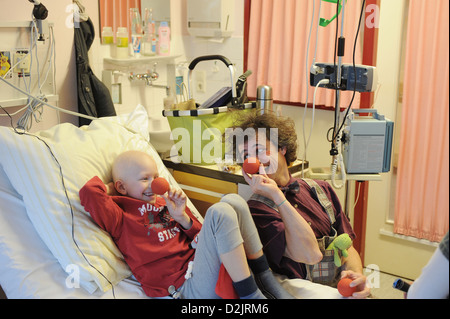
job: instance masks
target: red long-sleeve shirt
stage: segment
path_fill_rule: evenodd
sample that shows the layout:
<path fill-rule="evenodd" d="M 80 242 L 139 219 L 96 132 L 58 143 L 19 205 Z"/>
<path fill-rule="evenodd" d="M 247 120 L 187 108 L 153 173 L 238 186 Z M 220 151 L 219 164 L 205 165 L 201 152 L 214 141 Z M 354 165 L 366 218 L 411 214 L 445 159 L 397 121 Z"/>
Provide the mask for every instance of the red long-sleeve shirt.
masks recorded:
<path fill-rule="evenodd" d="M 191 228 L 186 230 L 169 215 L 164 199 L 158 197 L 154 204 L 124 196 L 108 196 L 105 184 L 97 177 L 93 177 L 79 192 L 81 203 L 97 224 L 111 235 L 115 243 L 123 255 L 133 274 L 141 284 L 146 294 L 152 297 L 161 297 L 169 295 L 167 287 L 174 285 L 177 289 L 185 282 L 184 278 L 189 262 L 194 259 L 195 250 L 189 247 L 190 243 L 201 228 L 201 224 L 186 207 L 186 212 L 193 221 Z"/>

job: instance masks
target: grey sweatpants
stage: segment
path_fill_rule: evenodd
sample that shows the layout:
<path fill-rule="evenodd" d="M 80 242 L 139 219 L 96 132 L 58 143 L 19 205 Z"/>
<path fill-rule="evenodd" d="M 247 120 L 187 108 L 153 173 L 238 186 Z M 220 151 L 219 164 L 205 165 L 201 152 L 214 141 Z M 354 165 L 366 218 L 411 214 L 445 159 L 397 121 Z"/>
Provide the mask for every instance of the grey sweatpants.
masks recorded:
<path fill-rule="evenodd" d="M 207 211 L 202 228 L 198 236 L 198 243 L 194 260 L 192 276 L 183 285 L 180 290 L 182 298 L 193 299 L 204 299 L 221 298 L 215 294 L 215 289 L 221 264 L 220 255 L 231 251 L 243 243 L 245 252 L 252 254 L 257 252 L 262 249 L 262 245 L 257 230 L 250 213 L 248 205 L 243 198 L 236 194 L 227 194 L 217 203 L 210 207 Z"/>

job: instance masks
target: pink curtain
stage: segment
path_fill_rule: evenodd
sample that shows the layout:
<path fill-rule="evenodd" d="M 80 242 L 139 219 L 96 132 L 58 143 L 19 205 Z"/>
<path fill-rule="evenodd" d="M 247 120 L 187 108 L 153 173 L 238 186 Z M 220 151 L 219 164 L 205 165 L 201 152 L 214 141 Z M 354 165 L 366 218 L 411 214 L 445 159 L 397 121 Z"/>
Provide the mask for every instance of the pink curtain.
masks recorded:
<path fill-rule="evenodd" d="M 130 24 L 129 19 L 129 8 L 140 8 L 140 0 L 100 0 L 99 4 L 100 12 L 100 16 L 101 30 L 105 26 L 112 27 L 114 34 L 114 39 L 118 27 L 127 27 L 130 34 L 129 36 L 131 36 Z"/>
<path fill-rule="evenodd" d="M 439 242 L 449 229 L 449 27 L 449 0 L 424 1 L 420 0 L 411 0 L 408 18 L 408 32 L 407 36 L 401 135 L 398 169 L 394 229 L 396 233 Z"/>
<path fill-rule="evenodd" d="M 310 42 L 308 65 L 313 61 L 317 20 L 320 0 L 304 1 L 292 0 L 251 0 L 247 67 L 254 72 L 248 80 L 248 95 L 255 97 L 257 85 L 266 84 L 272 86 L 274 98 L 276 101 L 306 104 L 306 85 L 309 90 L 308 103 L 313 103 L 314 88 L 310 87 L 305 78 L 305 62 L 309 30 L 313 12 L 313 1 L 315 2 L 314 24 Z M 360 14 L 361 4 L 360 0 L 346 2 L 344 16 L 344 36 L 346 40 L 344 63 L 352 63 L 353 46 Z M 333 63 L 336 23 L 335 19 L 326 27 L 319 27 L 319 31 L 316 62 L 322 62 Z M 324 89 L 318 89 L 316 100 L 316 105 L 334 106 L 334 90 Z M 321 18 L 330 19 L 336 12 L 336 4 L 323 2 L 321 9 Z M 340 107 L 347 107 L 352 95 L 350 92 L 342 92 Z M 361 63 L 361 53 L 362 49 L 359 44 L 361 37 L 360 30 L 356 52 L 356 64 Z M 359 107 L 359 94 L 357 92 L 352 107 Z M 342 16 L 342 10 L 339 19 L 339 36 Z"/>

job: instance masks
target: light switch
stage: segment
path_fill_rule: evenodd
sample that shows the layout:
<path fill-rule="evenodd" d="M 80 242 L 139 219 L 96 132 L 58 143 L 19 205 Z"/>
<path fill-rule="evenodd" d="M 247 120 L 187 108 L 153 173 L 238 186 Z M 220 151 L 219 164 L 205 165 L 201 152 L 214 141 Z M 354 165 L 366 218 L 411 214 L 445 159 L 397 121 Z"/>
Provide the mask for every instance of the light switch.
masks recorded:
<path fill-rule="evenodd" d="M 111 84 L 111 92 L 112 100 L 114 104 L 122 104 L 121 84 L 122 83 Z"/>

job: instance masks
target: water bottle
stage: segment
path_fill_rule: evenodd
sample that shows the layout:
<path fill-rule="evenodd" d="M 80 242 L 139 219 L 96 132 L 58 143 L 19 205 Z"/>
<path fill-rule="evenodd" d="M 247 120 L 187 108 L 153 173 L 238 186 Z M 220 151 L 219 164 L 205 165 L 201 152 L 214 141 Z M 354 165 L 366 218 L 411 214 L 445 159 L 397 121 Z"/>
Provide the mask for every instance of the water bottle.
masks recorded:
<path fill-rule="evenodd" d="M 155 55 L 157 50 L 153 49 L 152 42 L 153 38 L 155 38 L 155 24 L 153 20 L 153 14 L 152 9 L 145 8 L 145 13 L 143 21 L 144 33 L 141 50 L 142 54 L 149 56 Z"/>
<path fill-rule="evenodd" d="M 272 88 L 270 86 L 266 85 L 261 85 L 257 87 L 257 96 L 256 98 L 257 108 L 260 108 L 262 113 L 266 113 L 274 111 L 273 110 L 273 109 Z"/>
<path fill-rule="evenodd" d="M 115 57 L 115 53 L 114 38 L 113 34 L 112 27 L 108 27 L 106 26 L 104 27 L 103 27 L 101 36 L 102 38 L 102 45 L 108 45 L 110 49 L 110 55 L 113 59 Z"/>
<path fill-rule="evenodd" d="M 129 54 L 128 53 L 128 32 L 126 27 L 119 27 L 117 32 L 116 35 L 116 58 L 123 59 L 124 59 L 128 58 Z"/>
<path fill-rule="evenodd" d="M 140 15 L 138 8 L 130 8 L 130 13 L 131 33 L 132 43 L 133 53 L 135 57 L 139 57 L 140 55 L 141 50 L 142 32 L 142 25 Z"/>

